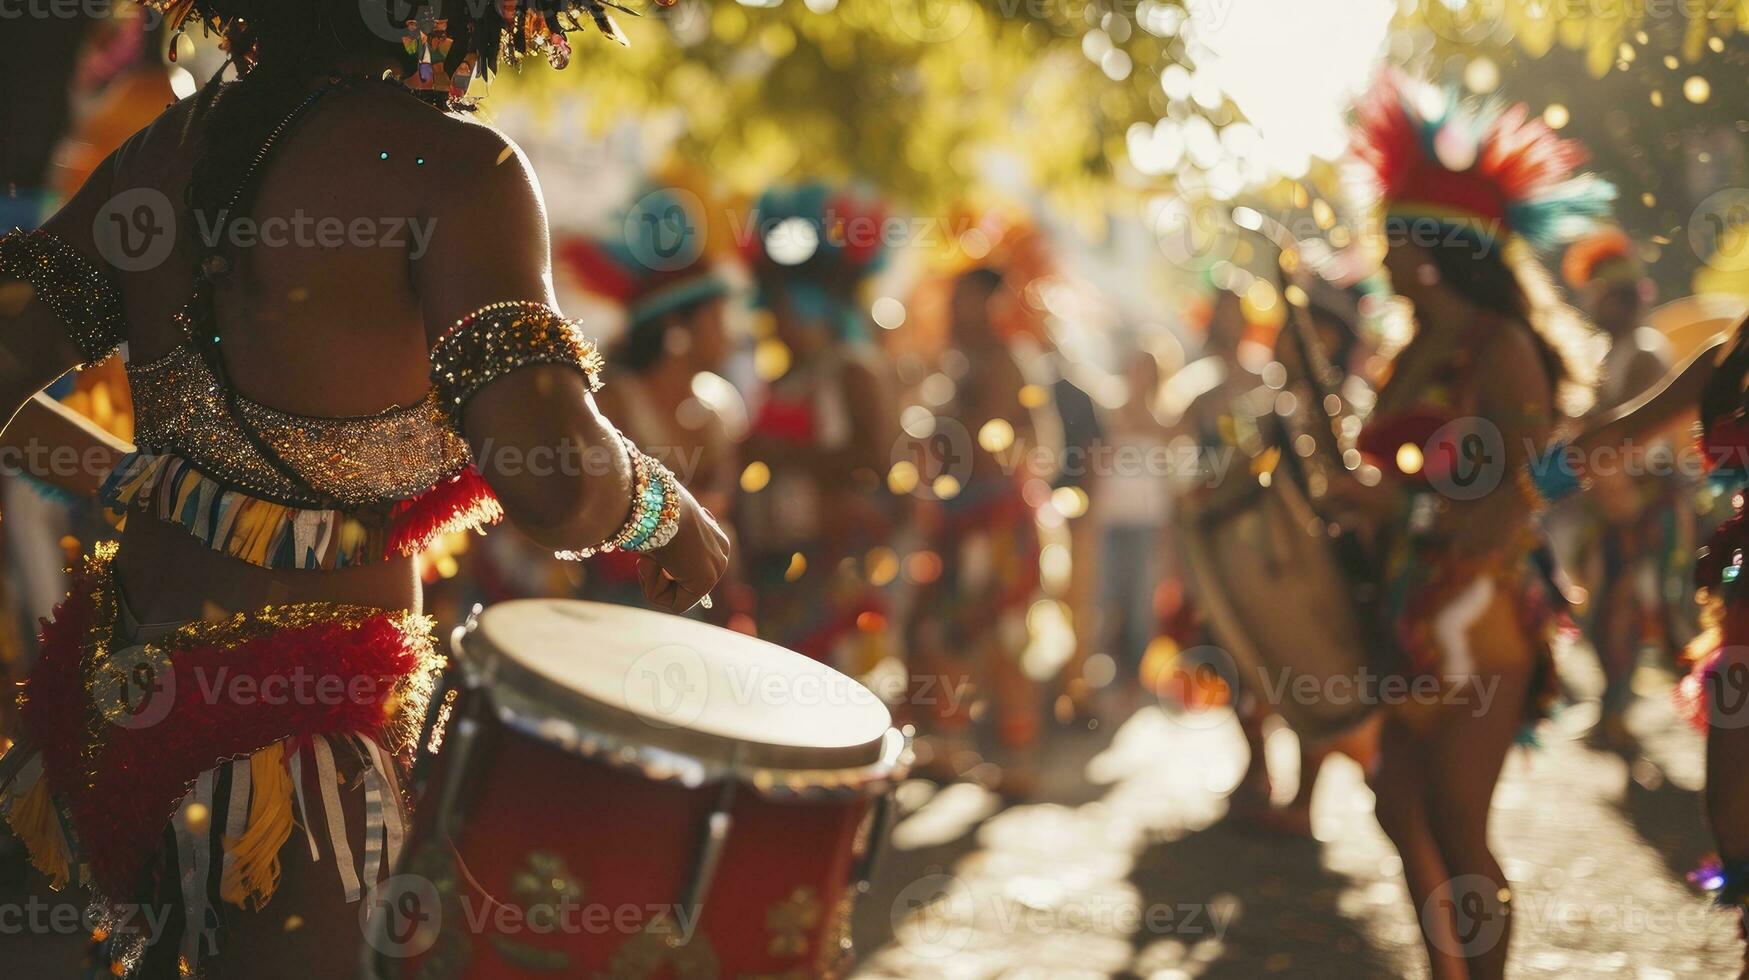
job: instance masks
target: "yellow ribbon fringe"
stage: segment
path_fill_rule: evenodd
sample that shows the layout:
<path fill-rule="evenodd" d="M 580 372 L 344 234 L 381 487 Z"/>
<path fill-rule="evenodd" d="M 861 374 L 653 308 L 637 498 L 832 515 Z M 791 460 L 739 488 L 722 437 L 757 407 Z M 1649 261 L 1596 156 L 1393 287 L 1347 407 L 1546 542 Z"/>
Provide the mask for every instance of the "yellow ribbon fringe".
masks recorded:
<path fill-rule="evenodd" d="M 293 828 L 293 788 L 286 763 L 284 743 L 276 743 L 254 753 L 250 759 L 251 798 L 247 825 L 241 837 L 226 836 L 223 843 L 227 856 L 233 857 L 221 880 L 220 895 L 223 900 L 250 910 L 258 910 L 266 905 L 276 890 L 281 871 L 279 855 Z"/>
<path fill-rule="evenodd" d="M 50 879 L 52 889 L 60 891 L 69 881 L 70 855 L 46 778 L 39 777 L 28 791 L 15 802 L 8 816 L 9 825 L 14 833 L 26 847 L 32 864 Z"/>

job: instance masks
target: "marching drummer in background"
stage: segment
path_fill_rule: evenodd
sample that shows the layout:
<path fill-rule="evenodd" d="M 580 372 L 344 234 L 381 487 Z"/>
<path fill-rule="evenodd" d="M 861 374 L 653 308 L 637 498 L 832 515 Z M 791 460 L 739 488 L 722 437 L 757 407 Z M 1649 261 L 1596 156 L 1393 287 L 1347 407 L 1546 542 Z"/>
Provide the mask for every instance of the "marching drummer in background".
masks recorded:
<path fill-rule="evenodd" d="M 1623 719 L 1632 696 L 1631 682 L 1639 652 L 1648 639 L 1662 643 L 1671 654 L 1681 645 L 1672 635 L 1675 625 L 1664 587 L 1672 567 L 1683 516 L 1680 482 L 1670 472 L 1663 476 L 1619 474 L 1598 478 L 1593 493 L 1584 498 L 1582 564 L 1593 564 L 1587 633 L 1607 679 L 1596 737 L 1606 745 L 1626 748 L 1633 744 Z M 1655 293 L 1626 233 L 1612 228 L 1577 241 L 1565 254 L 1561 272 L 1586 311 L 1611 340 L 1598 382 L 1596 413 L 1608 413 L 1657 383 L 1669 368 L 1673 353 L 1666 338 L 1642 319 Z"/>
<path fill-rule="evenodd" d="M 1237 450 L 1235 417 L 1256 418 L 1268 413 L 1274 394 L 1239 354 L 1249 328 L 1238 294 L 1222 289 L 1214 291 L 1201 356 L 1168 378 L 1163 397 L 1164 411 L 1172 426 L 1169 444 L 1176 447 L 1189 440 L 1198 450 L 1196 471 L 1174 474 L 1175 493 L 1188 493 L 1226 471 L 1227 462 Z M 1239 678 L 1222 664 L 1179 663 L 1179 678 L 1212 678 L 1211 671 L 1219 671 L 1245 728 L 1254 758 L 1234 796 L 1233 808 L 1263 813 L 1270 808 L 1269 770 L 1262 764 L 1262 722 L 1269 712 L 1240 686 Z M 1186 578 L 1187 593 L 1179 609 L 1168 617 L 1166 631 L 1180 648 L 1203 647 L 1211 643 L 1208 628 Z M 1143 663 L 1142 683 L 1159 691 L 1166 667 L 1149 657 Z"/>
<path fill-rule="evenodd" d="M 1387 268 L 1395 290 L 1412 304 L 1418 330 L 1394 361 L 1358 443 L 1371 462 L 1329 488 L 1375 530 L 1383 587 L 1380 623 L 1404 677 L 1435 679 L 1439 698 L 1409 698 L 1383 708 L 1379 754 L 1370 772 L 1378 819 L 1400 854 L 1434 978 L 1498 978 L 1505 974 L 1513 892 L 1487 842 L 1492 795 L 1507 752 L 1554 692 L 1550 642 L 1555 624 L 1531 561 L 1541 501 L 1526 462 L 1548 439 L 1560 405 L 1580 408 L 1588 393 L 1591 333 L 1575 313 L 1560 306 L 1531 249 L 1550 250 L 1608 216 L 1614 188 L 1593 176 L 1574 173 L 1584 151 L 1530 117 L 1525 106 L 1473 105 L 1391 72 L 1360 102 L 1355 145 L 1383 205 Z M 1479 937 L 1462 923 L 1500 922 L 1505 932 Z"/>
<path fill-rule="evenodd" d="M 748 578 L 757 596 L 758 635 L 860 676 L 880 661 L 889 645 L 887 585 L 892 581 L 880 566 L 897 522 L 899 500 L 885 484 L 896 431 L 896 413 L 885 366 L 872 345 L 862 286 L 885 265 L 885 213 L 877 202 L 858 190 L 814 183 L 768 189 L 757 201 L 749 222 L 752 238 L 746 243 L 758 289 L 756 303 L 771 315 L 756 349 L 756 367 L 771 380 L 742 449 L 741 495 L 736 504 Z"/>
<path fill-rule="evenodd" d="M 908 646 L 916 674 L 947 679 L 940 687 L 949 694 L 975 684 L 974 699 L 946 698 L 928 713 L 933 771 L 945 777 L 963 775 L 982 762 L 968 741 L 975 705 L 984 705 L 993 716 L 996 739 L 1006 756 L 1001 774 L 984 771 L 1008 793 L 1024 795 L 1031 780 L 1030 762 L 1041 733 L 1041 693 L 1021 662 L 1028 640 L 1027 613 L 1040 588 L 1040 536 L 1034 511 L 1022 491 L 1030 469 L 1016 465 L 1037 442 L 1032 410 L 1022 402 L 1027 380 L 998 324 L 1005 317 L 1004 307 L 1019 302 L 1000 272 L 986 267 L 963 272 L 953 282 L 949 310 L 949 351 L 937 376 L 940 400 L 931 407 L 937 418 L 961 427 L 941 444 L 966 457 L 934 476 L 918 515 L 926 549 L 941 565 L 919 586 L 909 623 Z"/>
<path fill-rule="evenodd" d="M 1294 797 L 1282 807 L 1272 804 L 1273 785 L 1265 743 L 1266 727 L 1281 718 L 1262 697 L 1241 694 L 1238 715 L 1249 751 L 1248 766 L 1230 803 L 1233 817 L 1264 830 L 1299 837 L 1312 837 L 1311 805 L 1319 771 L 1333 746 L 1315 747 L 1306 738 L 1300 738 L 1297 787 Z M 1354 395 L 1351 384 L 1365 385 L 1357 375 L 1372 347 L 1362 335 L 1358 288 L 1346 289 L 1310 272 L 1294 279 L 1305 294 L 1303 307 L 1314 343 L 1334 375 L 1328 381 L 1342 390 L 1346 400 Z M 1302 412 L 1310 412 L 1312 420 L 1330 418 L 1320 400 L 1306 382 L 1308 368 L 1304 365 L 1292 322 L 1288 322 L 1277 339 L 1275 357 Z M 1276 426 L 1276 446 L 1286 459 L 1305 455 L 1292 446 L 1293 432 L 1286 426 Z M 1344 739 L 1342 750 L 1366 752 L 1364 747 Z"/>
<path fill-rule="evenodd" d="M 602 408 L 636 443 L 669 466 L 705 508 L 721 518 L 731 512 L 738 473 L 736 440 L 745 428 L 745 410 L 732 386 L 719 374 L 731 351 L 728 314 L 733 287 L 725 242 L 729 226 L 726 209 L 706 203 L 707 198 L 685 185 L 645 187 L 606 239 L 566 238 L 554 244 L 558 272 L 619 307 L 625 318 L 623 330 L 605 352 L 608 383 L 597 396 Z M 635 556 L 617 554 L 586 565 L 579 598 L 642 605 Z M 725 586 L 725 600 L 717 604 L 713 618 L 724 619 L 738 612 L 750 626 L 748 600 Z"/>

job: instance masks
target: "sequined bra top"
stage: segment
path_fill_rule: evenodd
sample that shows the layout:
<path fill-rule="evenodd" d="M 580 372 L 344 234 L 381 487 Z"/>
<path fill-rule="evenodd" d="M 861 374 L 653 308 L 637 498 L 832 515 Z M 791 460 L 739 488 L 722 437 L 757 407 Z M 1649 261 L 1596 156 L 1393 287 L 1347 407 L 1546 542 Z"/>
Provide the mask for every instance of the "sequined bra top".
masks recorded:
<path fill-rule="evenodd" d="M 524 365 L 561 364 L 582 370 L 591 389 L 599 385 L 600 356 L 574 323 L 539 302 L 510 302 L 490 305 L 459 320 L 431 349 L 432 388 L 417 402 L 361 417 L 308 417 L 281 412 L 239 395 L 213 367 L 216 352 L 201 353 L 185 342 L 154 361 L 127 366 L 135 401 L 137 452 L 130 454 L 106 481 L 101 496 L 112 509 L 147 513 L 184 527 L 215 550 L 269 568 L 334 569 L 419 553 L 447 532 L 482 529 L 503 517 L 500 506 L 474 465 L 460 430 L 461 412 L 477 390 Z"/>
<path fill-rule="evenodd" d="M 142 451 L 177 454 L 197 461 L 211 477 L 261 498 L 309 508 L 330 501 L 352 508 L 416 496 L 463 469 L 470 461 L 468 448 L 439 405 L 435 389 L 416 403 L 357 417 L 308 417 L 281 412 L 240 396 L 235 401 L 238 414 L 302 480 L 293 480 L 258 450 L 232 416 L 224 393 L 200 354 L 182 343 L 161 357 L 146 363 L 129 362 L 127 376 L 136 414 L 135 438 Z M 317 490 L 325 500 L 309 498 L 308 489 Z"/>

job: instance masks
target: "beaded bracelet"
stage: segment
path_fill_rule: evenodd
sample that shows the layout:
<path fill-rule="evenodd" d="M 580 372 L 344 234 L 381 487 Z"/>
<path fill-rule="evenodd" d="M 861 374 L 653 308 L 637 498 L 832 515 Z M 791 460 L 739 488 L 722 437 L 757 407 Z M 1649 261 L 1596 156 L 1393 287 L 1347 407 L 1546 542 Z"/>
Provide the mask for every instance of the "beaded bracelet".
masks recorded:
<path fill-rule="evenodd" d="M 679 484 L 672 472 L 655 458 L 641 451 L 621 434 L 621 439 L 632 461 L 633 473 L 633 504 L 630 516 L 620 530 L 599 545 L 575 551 L 554 552 L 560 560 L 583 560 L 598 554 L 620 551 L 647 552 L 666 546 L 677 535 L 679 526 Z"/>

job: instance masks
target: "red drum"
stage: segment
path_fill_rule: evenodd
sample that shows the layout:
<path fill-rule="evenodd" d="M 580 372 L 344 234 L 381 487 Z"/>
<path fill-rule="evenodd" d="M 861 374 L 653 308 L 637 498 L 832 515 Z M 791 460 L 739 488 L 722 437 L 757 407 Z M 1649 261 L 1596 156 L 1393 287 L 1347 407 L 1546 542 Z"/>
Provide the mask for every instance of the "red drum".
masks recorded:
<path fill-rule="evenodd" d="M 436 700 L 415 778 L 424 783 L 405 862 L 365 903 L 371 972 L 378 977 L 425 978 L 834 976 L 849 964 L 848 917 L 885 830 L 887 790 L 903 773 L 909 751 L 882 701 L 852 679 L 809 658 L 738 633 L 651 611 L 579 601 L 527 600 L 497 604 L 457 631 L 446 688 Z"/>

